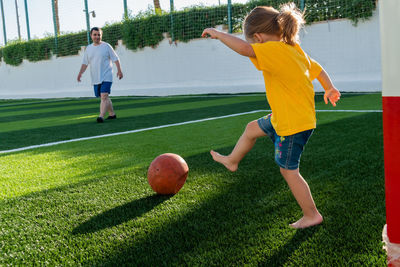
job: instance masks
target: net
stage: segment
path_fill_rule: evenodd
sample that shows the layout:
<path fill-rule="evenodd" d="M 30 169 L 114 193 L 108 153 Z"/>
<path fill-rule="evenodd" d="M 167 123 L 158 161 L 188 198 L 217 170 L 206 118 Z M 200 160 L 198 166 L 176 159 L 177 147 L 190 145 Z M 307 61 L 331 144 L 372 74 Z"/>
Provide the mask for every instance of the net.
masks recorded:
<path fill-rule="evenodd" d="M 162 0 L 158 1 L 146 0 L 142 1 L 72 0 L 40 0 L 29 2 L 27 8 L 22 0 L 16 1 L 19 15 L 21 38 L 17 35 L 15 23 L 17 19 L 15 12 L 16 6 L 9 1 L 3 0 L 4 18 L 3 33 L 0 39 L 0 58 L 3 64 L 11 66 L 20 66 L 24 60 L 31 62 L 39 62 L 55 58 L 60 58 L 78 55 L 84 46 L 91 42 L 88 33 L 91 26 L 103 27 L 103 40 L 116 47 L 120 41 L 127 50 L 133 53 L 148 48 L 157 48 L 166 39 L 172 48 L 199 38 L 205 27 L 216 27 L 240 35 L 243 19 L 250 10 L 259 5 L 266 5 L 278 8 L 280 4 L 287 2 L 280 0 L 236 0 L 180 1 Z M 378 37 L 351 36 L 357 27 L 365 27 L 365 20 L 373 20 L 376 7 L 376 0 L 294 0 L 295 4 L 304 10 L 308 27 L 302 33 L 302 44 L 309 48 L 309 53 L 322 63 L 328 64 L 328 68 L 337 70 L 336 77 L 343 81 L 351 79 L 347 83 L 356 83 L 364 79 L 379 79 L 379 70 L 376 66 L 376 60 L 364 58 L 361 64 L 340 70 L 340 63 L 336 58 L 338 54 L 342 57 L 347 57 L 357 62 L 371 50 L 379 52 L 379 41 L 372 42 L 367 38 L 380 38 Z M 233 75 L 240 74 L 241 69 L 233 69 L 230 55 L 222 60 L 224 66 L 214 72 L 225 72 L 231 68 Z M 185 53 L 180 54 L 171 49 L 167 60 L 174 64 L 178 64 L 184 60 Z M 357 52 L 357 48 L 348 43 L 354 43 L 353 38 L 360 38 L 356 42 L 366 41 L 365 55 Z M 320 32 L 323 26 L 325 33 L 323 38 L 313 32 Z M 160 4 L 161 12 L 155 8 L 155 1 Z M 230 77 L 226 76 L 219 83 L 223 83 Z M 376 23 L 369 27 L 378 27 Z M 353 29 L 347 25 L 352 25 Z"/>

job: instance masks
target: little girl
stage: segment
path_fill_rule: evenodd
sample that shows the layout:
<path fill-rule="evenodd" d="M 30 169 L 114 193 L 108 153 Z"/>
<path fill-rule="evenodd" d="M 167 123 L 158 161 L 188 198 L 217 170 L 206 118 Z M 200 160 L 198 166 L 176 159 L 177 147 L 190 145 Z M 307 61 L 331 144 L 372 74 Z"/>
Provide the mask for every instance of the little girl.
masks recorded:
<path fill-rule="evenodd" d="M 288 184 L 303 213 L 303 217 L 289 225 L 294 228 L 304 228 L 319 224 L 324 220 L 317 209 L 313 199 L 308 185 L 299 172 L 299 164 L 301 154 L 316 125 L 313 81 L 316 77 L 325 90 L 324 100 L 327 105 L 329 100 L 334 107 L 340 98 L 340 93 L 333 85 L 328 75 L 322 67 L 305 53 L 299 45 L 299 31 L 304 23 L 303 15 L 292 2 L 281 6 L 279 11 L 271 7 L 257 7 L 250 12 L 244 20 L 243 29 L 247 42 L 232 35 L 210 28 L 205 29 L 202 34 L 202 38 L 209 36 L 214 39 L 218 39 L 227 46 L 241 55 L 249 57 L 257 69 L 263 71 L 267 98 L 273 113 L 248 123 L 244 132 L 238 141 L 231 154 L 224 156 L 212 150 L 210 152 L 214 160 L 222 164 L 230 171 L 236 171 L 241 160 L 251 149 L 259 137 L 269 136 L 275 144 L 275 161 L 279 165 L 281 173 Z"/>

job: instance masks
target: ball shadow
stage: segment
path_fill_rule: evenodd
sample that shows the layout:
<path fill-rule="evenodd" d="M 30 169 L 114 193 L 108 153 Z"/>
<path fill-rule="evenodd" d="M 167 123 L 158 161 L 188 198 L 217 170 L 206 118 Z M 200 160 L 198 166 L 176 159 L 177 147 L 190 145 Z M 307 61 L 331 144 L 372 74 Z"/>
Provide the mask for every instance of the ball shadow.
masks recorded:
<path fill-rule="evenodd" d="M 81 224 L 72 231 L 73 234 L 80 234 L 93 233 L 103 229 L 119 225 L 130 220 L 133 220 L 150 211 L 158 205 L 171 198 L 174 195 L 160 195 L 156 194 L 135 200 L 120 206 L 114 208 L 104 212 L 91 218 L 85 222 Z"/>

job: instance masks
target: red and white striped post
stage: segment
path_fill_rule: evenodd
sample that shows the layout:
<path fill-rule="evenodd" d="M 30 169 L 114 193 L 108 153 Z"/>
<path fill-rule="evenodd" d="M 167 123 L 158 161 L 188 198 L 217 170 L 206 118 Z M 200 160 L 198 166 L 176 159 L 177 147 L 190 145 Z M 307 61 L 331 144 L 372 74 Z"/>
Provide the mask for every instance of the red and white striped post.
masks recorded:
<path fill-rule="evenodd" d="M 386 224 L 383 231 L 383 237 L 389 266 L 400 266 L 400 45 L 400 34 L 399 30 L 400 22 L 400 0 L 379 0 L 380 25 L 382 66 L 382 92 L 383 114 L 384 150 L 385 179 L 386 201 Z"/>

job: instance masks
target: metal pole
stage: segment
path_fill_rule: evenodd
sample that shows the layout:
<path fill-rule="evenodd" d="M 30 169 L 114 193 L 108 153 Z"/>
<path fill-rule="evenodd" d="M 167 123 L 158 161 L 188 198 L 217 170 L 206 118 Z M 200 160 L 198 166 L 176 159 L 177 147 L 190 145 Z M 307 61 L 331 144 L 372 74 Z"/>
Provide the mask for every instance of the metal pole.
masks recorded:
<path fill-rule="evenodd" d="M 84 9 L 86 16 L 87 32 L 87 41 L 89 45 L 90 43 L 90 21 L 89 14 L 88 5 L 88 1 L 86 0 L 84 0 L 85 6 L 85 11 Z"/>
<path fill-rule="evenodd" d="M 21 40 L 21 38 L 20 25 L 19 20 L 18 5 L 17 0 L 15 0 L 15 4 L 16 16 L 17 25 L 18 35 L 19 40 Z"/>
<path fill-rule="evenodd" d="M 232 7 L 231 0 L 228 0 L 228 27 L 229 33 L 232 33 Z"/>
<path fill-rule="evenodd" d="M 174 23 L 173 19 L 174 5 L 174 1 L 172 0 L 170 0 L 170 12 L 171 28 L 171 38 L 173 43 L 175 41 L 174 34 Z"/>
<path fill-rule="evenodd" d="M 303 12 L 304 11 L 305 5 L 305 0 L 300 0 L 300 8 Z"/>
<path fill-rule="evenodd" d="M 7 45 L 7 39 L 6 30 L 5 19 L 5 15 L 3 5 L 3 0 L 0 0 L 1 10 L 2 16 L 3 30 L 4 40 L 4 44 Z"/>
<path fill-rule="evenodd" d="M 55 46 L 55 51 L 54 51 L 57 56 L 58 53 L 58 34 L 56 18 L 55 6 L 55 2 L 54 1 L 56 0 L 52 0 L 52 4 L 53 18 L 54 30 Z"/>
<path fill-rule="evenodd" d="M 128 11 L 127 4 L 127 0 L 125 0 L 123 1 L 124 5 L 124 19 L 128 19 Z"/>
<path fill-rule="evenodd" d="M 28 42 L 31 38 L 30 37 L 30 31 L 29 20 L 28 11 L 27 0 L 24 0 L 25 6 L 25 14 L 26 20 L 27 30 Z"/>

